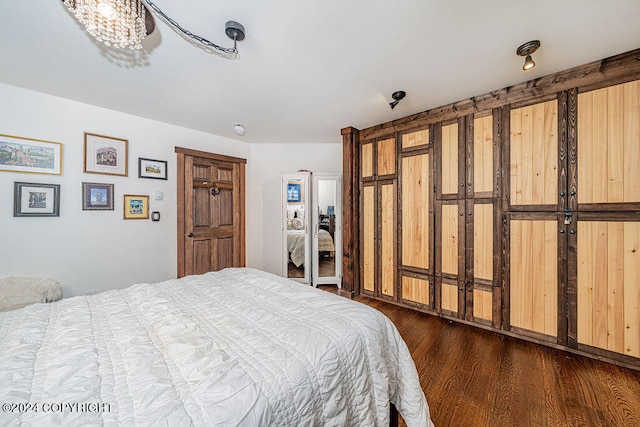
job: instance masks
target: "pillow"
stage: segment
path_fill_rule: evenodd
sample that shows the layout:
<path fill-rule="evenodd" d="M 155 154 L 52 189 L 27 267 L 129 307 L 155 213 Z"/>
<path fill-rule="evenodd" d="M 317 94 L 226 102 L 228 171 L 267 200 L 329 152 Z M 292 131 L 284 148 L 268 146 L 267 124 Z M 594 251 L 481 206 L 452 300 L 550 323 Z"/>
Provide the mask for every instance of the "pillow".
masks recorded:
<path fill-rule="evenodd" d="M 291 220 L 293 228 L 300 230 L 304 228 L 304 221 L 300 218 L 298 217 Z"/>

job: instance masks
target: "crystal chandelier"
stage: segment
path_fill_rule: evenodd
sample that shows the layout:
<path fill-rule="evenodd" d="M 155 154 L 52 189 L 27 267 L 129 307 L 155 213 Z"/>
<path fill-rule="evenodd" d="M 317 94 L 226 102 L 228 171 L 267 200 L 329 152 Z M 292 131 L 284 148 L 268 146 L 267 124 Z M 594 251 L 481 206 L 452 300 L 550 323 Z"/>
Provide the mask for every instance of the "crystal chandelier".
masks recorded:
<path fill-rule="evenodd" d="M 108 46 L 112 46 L 116 48 L 128 48 L 133 50 L 142 49 L 141 42 L 147 34 L 147 30 L 145 22 L 146 9 L 140 0 L 62 0 L 68 9 L 75 15 L 77 19 L 94 38 Z"/>
<path fill-rule="evenodd" d="M 242 25 L 234 21 L 228 21 L 225 25 L 225 33 L 234 43 L 232 48 L 222 47 L 188 31 L 164 13 L 150 0 L 62 0 L 63 4 L 74 14 L 76 18 L 94 38 L 108 46 L 119 48 L 128 48 L 132 50 L 138 50 L 142 48 L 141 41 L 155 30 L 155 22 L 145 3 L 167 23 L 173 27 L 179 34 L 207 50 L 214 51 L 233 58 L 238 56 L 237 41 L 242 41 L 245 37 L 245 31 Z"/>

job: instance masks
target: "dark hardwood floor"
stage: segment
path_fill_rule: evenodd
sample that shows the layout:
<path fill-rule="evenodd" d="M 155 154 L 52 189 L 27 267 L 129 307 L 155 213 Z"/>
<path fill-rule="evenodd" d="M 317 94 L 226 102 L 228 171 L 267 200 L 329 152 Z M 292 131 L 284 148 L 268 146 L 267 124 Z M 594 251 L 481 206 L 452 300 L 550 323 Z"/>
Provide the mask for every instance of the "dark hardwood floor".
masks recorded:
<path fill-rule="evenodd" d="M 456 426 L 640 426 L 640 372 L 472 327 L 364 297 L 355 299 L 379 310 L 393 321 L 407 344 L 415 362 L 431 413 L 431 418 L 437 427 Z M 335 292 L 336 286 L 320 286 L 325 290 Z"/>

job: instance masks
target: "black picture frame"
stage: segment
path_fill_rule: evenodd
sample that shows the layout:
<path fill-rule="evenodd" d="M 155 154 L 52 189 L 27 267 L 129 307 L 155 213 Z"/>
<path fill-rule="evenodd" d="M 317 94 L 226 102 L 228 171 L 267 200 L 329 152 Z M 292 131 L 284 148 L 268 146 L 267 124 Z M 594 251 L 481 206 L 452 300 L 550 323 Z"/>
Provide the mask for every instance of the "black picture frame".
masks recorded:
<path fill-rule="evenodd" d="M 156 179 L 167 180 L 167 161 L 151 159 L 147 158 L 138 158 L 138 177 L 141 178 Z"/>
<path fill-rule="evenodd" d="M 20 182 L 14 182 L 14 217 L 58 217 L 60 206 L 60 184 L 55 184 Z"/>
<path fill-rule="evenodd" d="M 98 183 L 82 182 L 82 210 L 92 211 L 93 210 L 114 210 L 114 184 L 102 183 Z"/>

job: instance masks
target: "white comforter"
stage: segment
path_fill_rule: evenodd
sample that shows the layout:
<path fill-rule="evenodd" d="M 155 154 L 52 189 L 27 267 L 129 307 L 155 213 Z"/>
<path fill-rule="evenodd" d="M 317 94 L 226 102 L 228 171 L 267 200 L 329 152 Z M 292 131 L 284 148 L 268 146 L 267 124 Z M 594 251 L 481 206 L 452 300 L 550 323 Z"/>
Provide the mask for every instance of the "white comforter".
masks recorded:
<path fill-rule="evenodd" d="M 39 304 L 0 314 L 0 403 L 5 404 L 0 412 L 0 425 L 184 425 L 309 426 L 313 425 L 358 426 L 388 426 L 389 401 L 393 402 L 409 426 L 430 426 L 429 412 L 410 354 L 392 323 L 380 313 L 364 305 L 295 282 L 252 269 L 231 269 L 154 284 L 140 284 L 87 297 L 74 297 L 50 304 Z"/>

